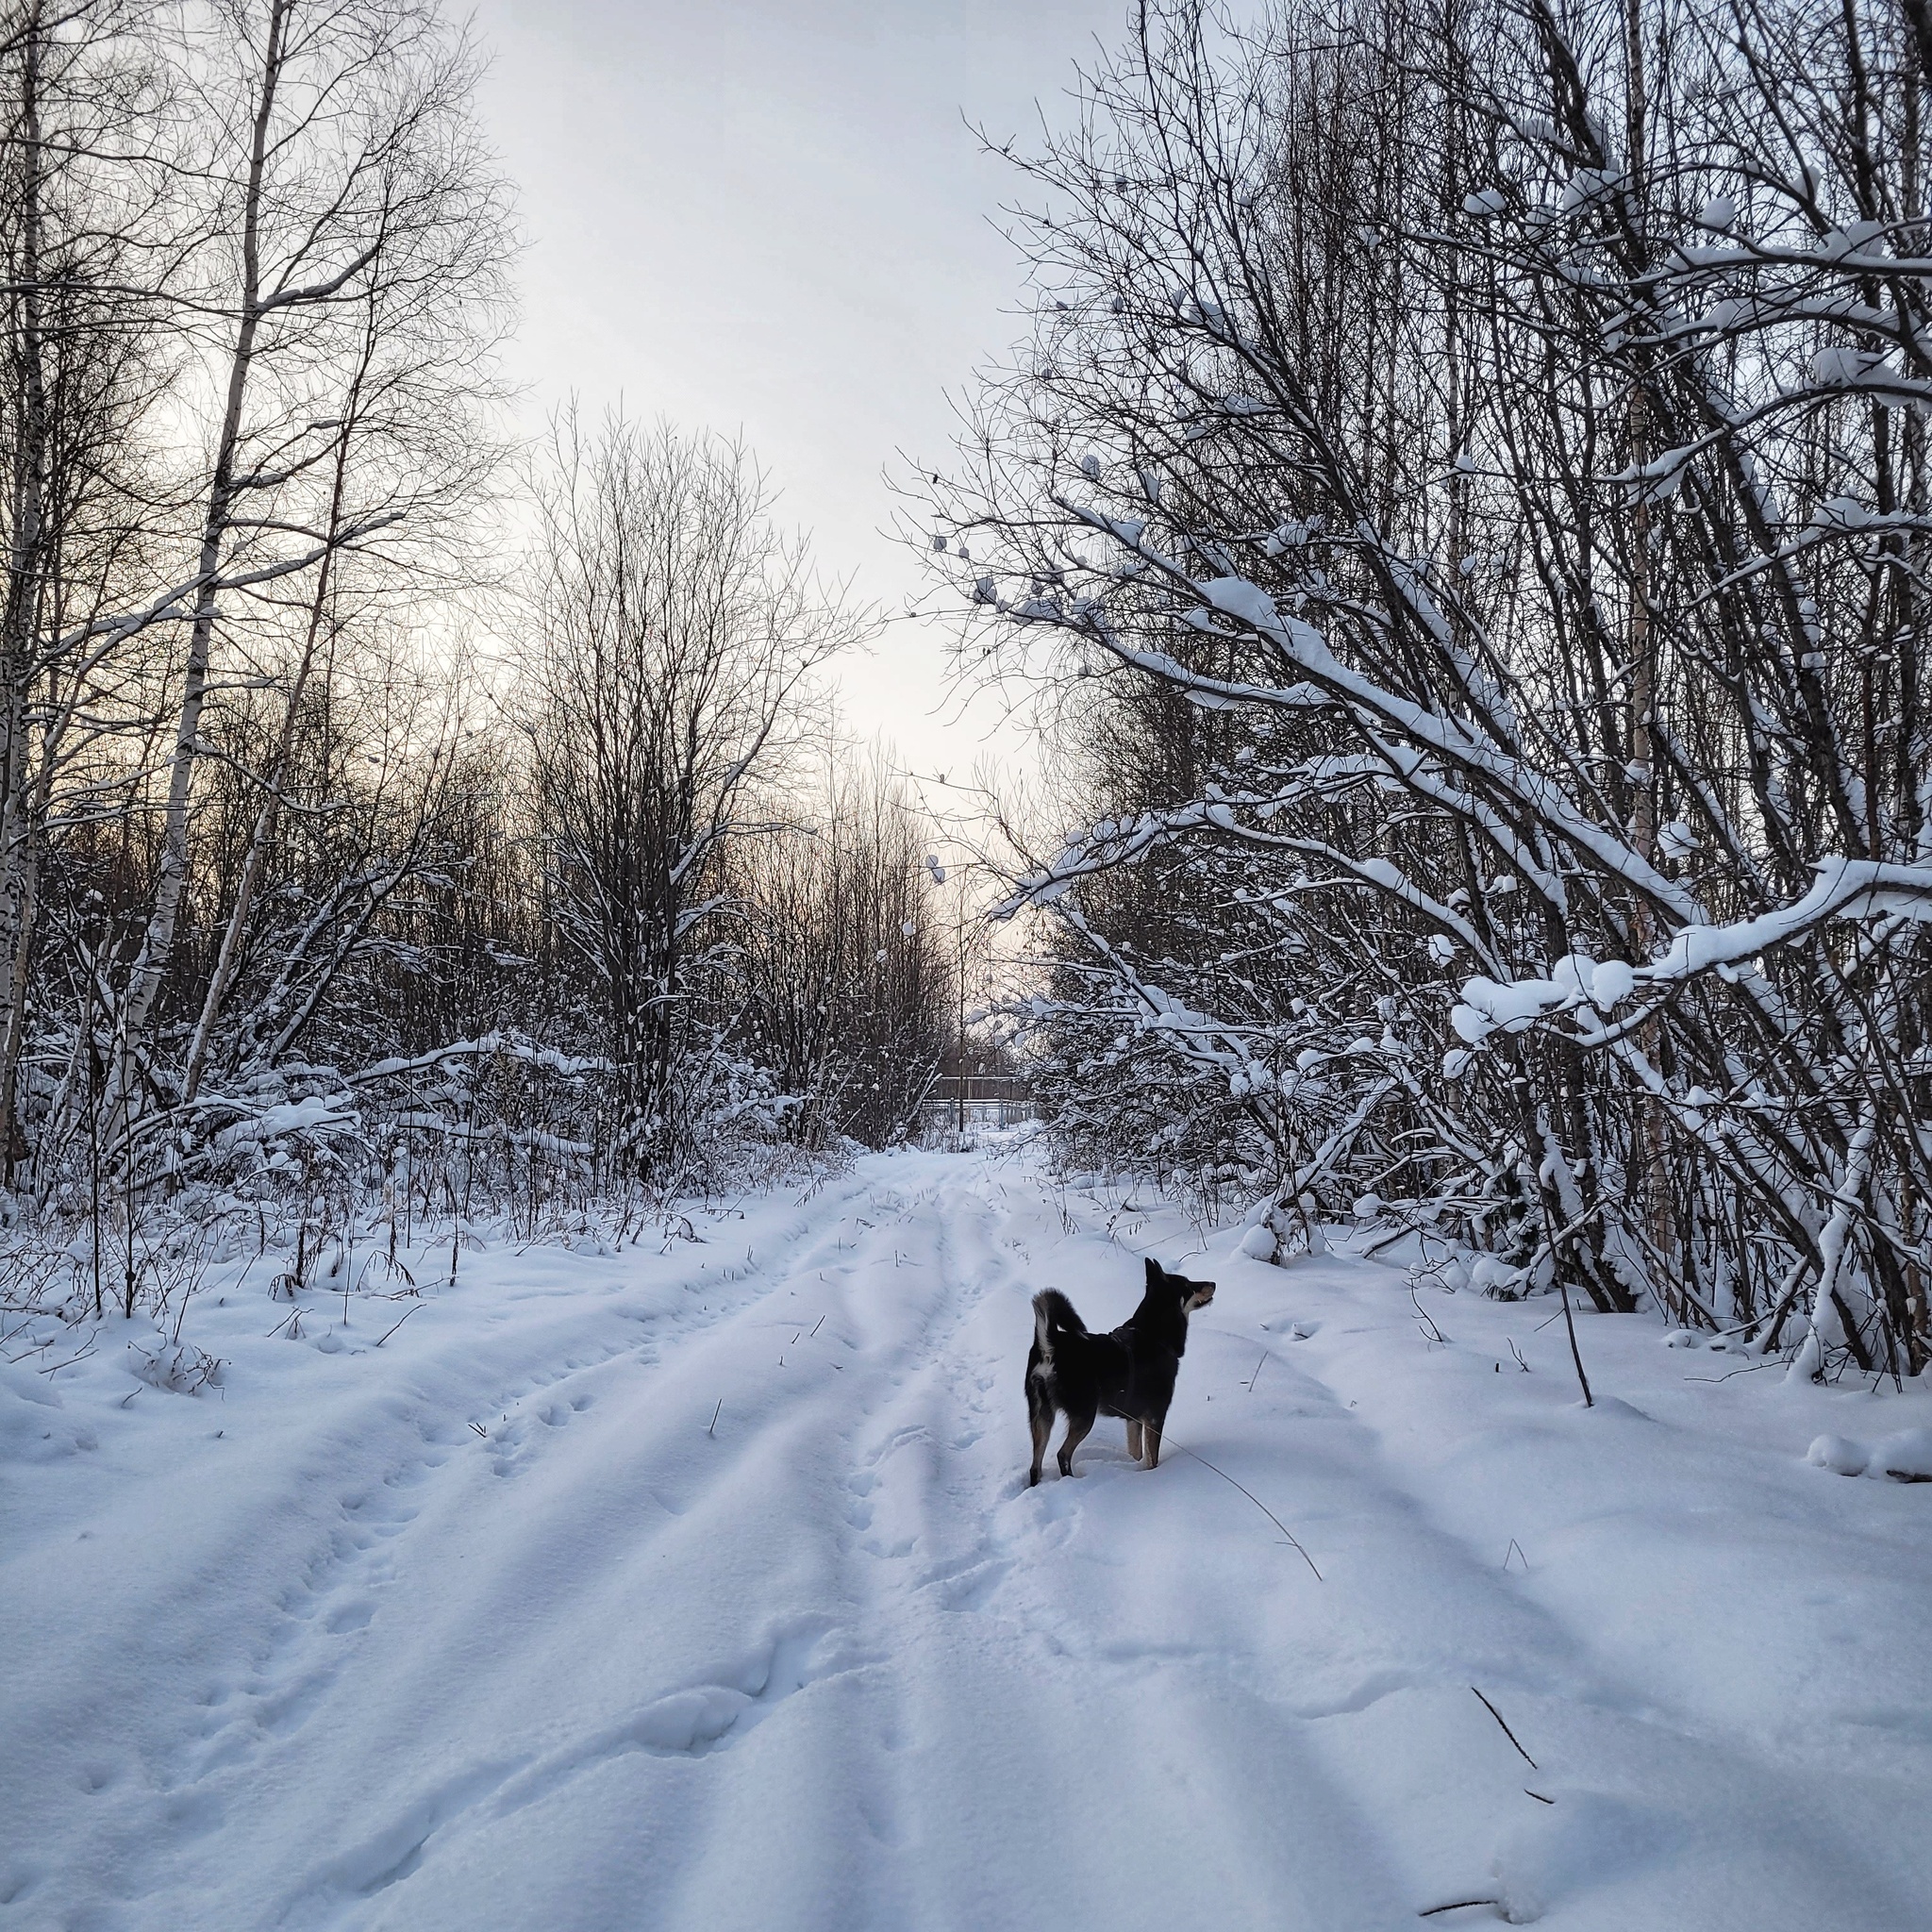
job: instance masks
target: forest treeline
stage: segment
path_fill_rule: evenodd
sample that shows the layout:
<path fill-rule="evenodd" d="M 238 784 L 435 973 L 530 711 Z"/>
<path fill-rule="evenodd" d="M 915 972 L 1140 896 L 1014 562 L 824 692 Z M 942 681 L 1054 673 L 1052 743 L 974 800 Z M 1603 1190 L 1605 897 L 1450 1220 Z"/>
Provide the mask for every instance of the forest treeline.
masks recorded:
<path fill-rule="evenodd" d="M 1795 1354 L 1801 1374 L 1924 1369 L 1932 1098 L 1924 915 L 1932 900 L 1932 726 L 1925 658 L 1932 241 L 1924 202 L 1932 17 L 1911 0 L 1339 0 L 1244 8 L 1150 0 L 1080 87 L 1069 130 L 1016 150 L 1035 325 L 976 389 L 967 441 L 919 502 L 919 537 L 958 598 L 967 672 L 1037 685 L 1056 841 L 1013 826 L 1006 907 L 1033 949 L 1008 1008 L 1065 1157 L 1264 1208 L 1262 1246 L 1341 1212 L 1415 1238 L 1445 1278 L 1507 1295 L 1553 1288 Z M 513 312 L 514 205 L 476 125 L 477 49 L 429 0 L 10 0 L 0 13 L 0 1148 L 8 1214 L 98 1299 L 140 1292 L 139 1228 L 321 1202 L 461 1218 L 479 1196 L 537 1224 L 631 1189 L 661 1202 L 754 1148 L 903 1137 L 964 1013 L 964 928 L 924 861 L 928 832 L 889 770 L 839 748 L 827 668 L 871 628 L 782 525 L 752 453 L 710 435 L 563 408 L 537 447 L 510 447 L 492 353 Z M 48 1229 L 91 1228 L 83 1267 Z"/>
<path fill-rule="evenodd" d="M 8 1216 L 42 1229 L 12 1258 L 56 1256 L 48 1225 L 87 1226 L 85 1301 L 138 1297 L 147 1229 L 277 1200 L 340 1222 L 358 1201 L 453 1217 L 485 1200 L 542 1215 L 632 1187 L 674 1194 L 743 1144 L 890 1143 L 912 1124 L 943 1046 L 958 946 L 942 927 L 917 814 L 882 760 L 839 756 L 824 667 L 870 633 L 870 618 L 820 580 L 750 452 L 717 437 L 563 410 L 538 449 L 510 447 L 493 352 L 512 319 L 513 199 L 476 125 L 477 47 L 429 0 L 11 0 L 0 12 L 0 508 L 8 563 L 0 642 L 0 1160 Z"/>
<path fill-rule="evenodd" d="M 1037 301 L 1030 340 L 980 385 L 969 446 L 920 508 L 971 632 L 968 659 L 1040 684 L 1065 840 L 1012 858 L 1008 910 L 1029 924 L 1041 975 L 1012 1005 L 1066 1158 L 1272 1206 L 1255 1246 L 1299 1243 L 1318 1209 L 1410 1237 L 1445 1279 L 1507 1296 L 1557 1287 L 1607 1311 L 1655 1304 L 1677 1322 L 1794 1354 L 1796 1374 L 1924 1369 L 1932 1161 L 1931 900 L 1932 227 L 1927 213 L 1932 18 L 1913 0 L 1329 0 L 1232 12 L 1194 0 L 1148 0 L 1123 48 L 1086 75 L 1071 131 L 1011 153 Z"/>

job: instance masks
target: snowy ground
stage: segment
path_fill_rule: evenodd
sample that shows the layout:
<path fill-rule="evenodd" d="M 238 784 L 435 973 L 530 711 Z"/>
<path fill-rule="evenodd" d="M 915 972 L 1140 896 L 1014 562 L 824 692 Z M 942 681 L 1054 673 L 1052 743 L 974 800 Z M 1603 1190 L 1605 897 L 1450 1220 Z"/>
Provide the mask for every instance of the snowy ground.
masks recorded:
<path fill-rule="evenodd" d="M 0 1370 L 0 1928 L 1078 1928 L 1115 1932 L 1541 1924 L 1660 1932 L 1905 1932 L 1932 1921 L 1932 1487 L 1840 1477 L 1804 1460 L 1820 1432 L 1865 1441 L 1932 1419 L 1932 1397 L 1787 1388 L 1732 1356 L 1665 1348 L 1643 1318 L 1580 1322 L 1600 1407 L 1582 1411 L 1552 1307 L 1423 1292 L 1430 1341 L 1396 1270 L 1342 1258 L 1264 1267 L 1179 1222 L 1058 1195 L 1024 1158 L 910 1154 L 870 1160 L 809 1198 L 760 1201 L 661 1257 L 485 1249 L 377 1351 L 400 1303 L 313 1297 L 293 1343 L 256 1275 L 196 1300 L 187 1335 L 228 1360 L 224 1390 L 187 1398 L 135 1382 L 122 1332 L 58 1375 Z M 1320 1581 L 1253 1501 L 1185 1455 L 1150 1475 L 1128 1466 L 1117 1424 L 1095 1431 L 1079 1479 L 1027 1491 L 1021 1378 L 1034 1290 L 1060 1285 L 1097 1326 L 1129 1311 L 1146 1247 L 1222 1284 L 1190 1347 L 1171 1429 L 1280 1516 L 1320 1568 Z"/>

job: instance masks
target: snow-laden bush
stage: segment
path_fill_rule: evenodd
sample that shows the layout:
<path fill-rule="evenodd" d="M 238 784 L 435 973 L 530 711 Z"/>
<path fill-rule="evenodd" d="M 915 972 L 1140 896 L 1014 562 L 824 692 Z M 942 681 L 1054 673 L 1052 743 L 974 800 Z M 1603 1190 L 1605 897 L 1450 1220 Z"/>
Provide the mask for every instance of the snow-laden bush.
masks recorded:
<path fill-rule="evenodd" d="M 1652 1304 L 1679 1323 L 1794 1349 L 1797 1373 L 1918 1372 L 1931 1359 L 1932 876 L 1932 444 L 1907 426 L 1932 405 L 1923 342 L 1932 281 L 1916 226 L 1873 221 L 1868 204 L 1915 205 L 1917 56 L 1870 65 L 1857 8 L 1688 16 L 1633 104 L 1624 49 L 1657 9 L 1474 8 L 1424 16 L 1369 0 L 1273 11 L 1241 36 L 1195 0 L 1170 0 L 1090 83 L 1078 126 L 1018 160 L 1052 212 L 1028 229 L 1041 302 L 1029 348 L 982 387 L 974 438 L 920 518 L 971 539 L 971 570 L 934 553 L 956 587 L 970 658 L 1046 683 L 1063 836 L 1015 854 L 1008 912 L 1027 922 L 1041 977 L 1014 1008 L 1068 1158 L 1200 1188 L 1315 1191 L 1332 1214 L 1373 1193 L 1380 1219 L 1496 1257 L 1515 1288 L 1563 1282 L 1608 1312 Z"/>

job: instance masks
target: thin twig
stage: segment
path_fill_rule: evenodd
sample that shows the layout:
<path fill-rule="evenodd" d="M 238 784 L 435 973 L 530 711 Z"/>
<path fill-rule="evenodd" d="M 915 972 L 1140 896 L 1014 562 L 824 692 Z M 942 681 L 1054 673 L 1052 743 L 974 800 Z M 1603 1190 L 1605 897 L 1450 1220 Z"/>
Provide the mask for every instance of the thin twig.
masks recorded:
<path fill-rule="evenodd" d="M 714 1410 L 714 1414 L 710 1424 L 708 1428 L 708 1436 L 714 1438 L 715 1425 L 722 1409 L 722 1398 L 720 1398 Z"/>
<path fill-rule="evenodd" d="M 1409 1296 L 1417 1318 L 1423 1328 L 1425 1340 L 1432 1343 L 1447 1345 L 1448 1341 L 1433 1319 L 1422 1307 L 1417 1296 L 1415 1287 L 1411 1280 L 1408 1289 Z"/>
<path fill-rule="evenodd" d="M 1747 1364 L 1715 1376 L 1687 1374 L 1684 1379 L 1708 1383 L 1716 1383 L 1730 1379 L 1735 1376 L 1763 1369 L 1785 1366 L 1783 1357 L 1774 1357 L 1759 1361 Z"/>
<path fill-rule="evenodd" d="M 1175 1448 L 1191 1457 L 1241 1491 L 1279 1529 L 1291 1546 L 1301 1554 L 1319 1582 L 1324 1580 L 1312 1558 L 1289 1529 L 1273 1511 L 1240 1482 L 1198 1453 L 1163 1433 L 1161 1440 L 1163 1447 Z"/>
<path fill-rule="evenodd" d="M 1586 1408 L 1593 1407 L 1593 1398 L 1581 1357 L 1566 1280 L 1558 1274 L 1558 1286 L 1561 1302 L 1561 1313 L 1565 1322 L 1574 1363 L 1581 1387 Z"/>
<path fill-rule="evenodd" d="M 1494 1706 L 1478 1688 L 1471 1686 L 1473 1692 L 1490 1712 L 1516 1750 L 1533 1769 L 1541 1769 L 1523 1746 Z"/>
<path fill-rule="evenodd" d="M 1460 1900 L 1420 1910 L 1416 1916 L 1425 1918 L 1469 1907 L 1498 1907 L 1501 1901 L 1488 1897 Z"/>
<path fill-rule="evenodd" d="M 89 1337 L 88 1342 L 75 1355 L 62 1361 L 41 1368 L 36 1373 L 51 1376 L 58 1371 L 87 1358 L 92 1355 L 98 1341 L 98 1335 Z"/>
<path fill-rule="evenodd" d="M 379 1348 L 412 1315 L 420 1310 L 425 1304 L 418 1302 L 408 1309 L 405 1313 L 377 1341 L 375 1346 Z"/>

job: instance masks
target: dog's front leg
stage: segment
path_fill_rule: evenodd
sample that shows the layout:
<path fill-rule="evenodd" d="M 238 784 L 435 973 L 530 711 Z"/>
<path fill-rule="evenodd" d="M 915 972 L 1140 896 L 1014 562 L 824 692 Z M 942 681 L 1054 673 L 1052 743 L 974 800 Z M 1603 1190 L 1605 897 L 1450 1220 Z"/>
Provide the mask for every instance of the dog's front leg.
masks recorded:
<path fill-rule="evenodd" d="M 1127 1449 L 1130 1458 L 1138 1462 L 1142 1457 L 1142 1424 L 1139 1420 L 1127 1419 L 1125 1424 Z"/>
<path fill-rule="evenodd" d="M 1161 1441 L 1161 1427 L 1149 1421 L 1141 1431 L 1144 1447 L 1144 1467 L 1150 1471 L 1155 1470 L 1158 1463 Z"/>

